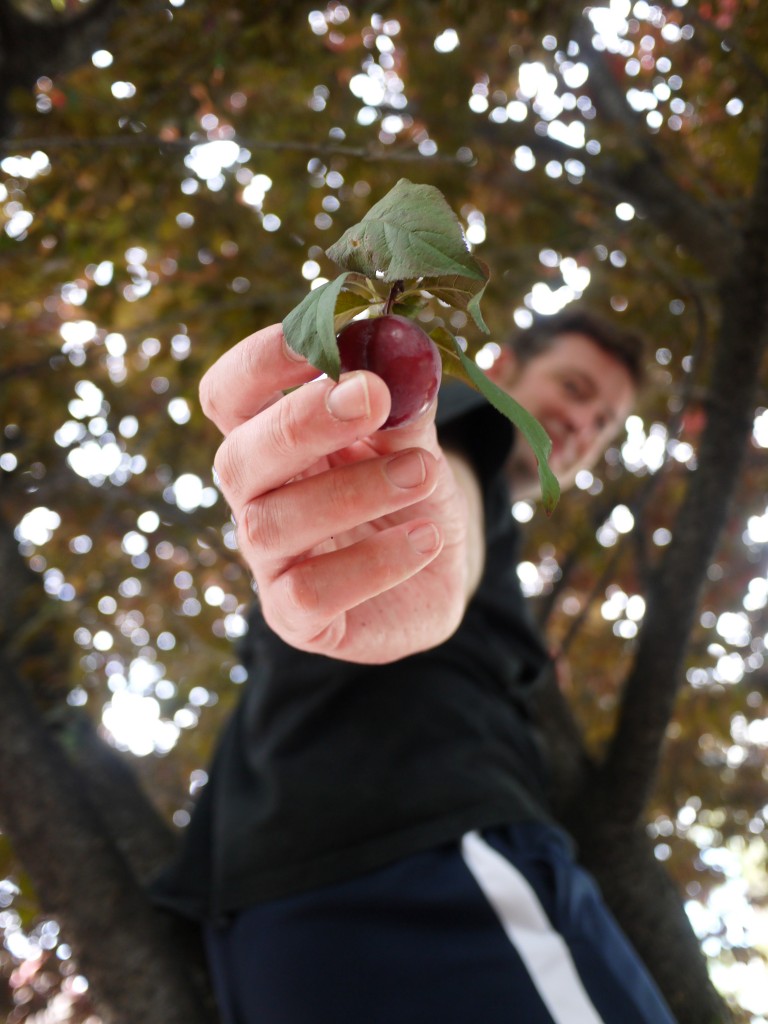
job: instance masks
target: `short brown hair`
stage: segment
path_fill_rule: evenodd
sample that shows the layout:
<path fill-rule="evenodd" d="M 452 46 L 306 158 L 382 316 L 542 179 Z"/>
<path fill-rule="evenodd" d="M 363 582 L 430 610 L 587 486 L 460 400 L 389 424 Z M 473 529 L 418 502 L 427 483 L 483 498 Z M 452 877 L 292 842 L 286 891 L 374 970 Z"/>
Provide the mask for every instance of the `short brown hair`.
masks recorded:
<path fill-rule="evenodd" d="M 562 334 L 580 334 L 589 338 L 600 348 L 615 358 L 626 367 L 636 387 L 641 387 L 645 380 L 646 343 L 644 337 L 638 332 L 618 324 L 588 309 L 578 308 L 550 316 L 538 316 L 530 327 L 519 331 L 508 339 L 508 343 L 521 366 L 552 348 Z"/>

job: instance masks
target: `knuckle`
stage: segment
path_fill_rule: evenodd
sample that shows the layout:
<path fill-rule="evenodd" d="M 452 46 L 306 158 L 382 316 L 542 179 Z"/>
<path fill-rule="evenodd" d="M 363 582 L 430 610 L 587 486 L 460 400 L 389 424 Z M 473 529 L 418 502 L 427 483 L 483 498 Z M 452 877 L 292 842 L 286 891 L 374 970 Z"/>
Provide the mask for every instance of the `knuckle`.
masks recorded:
<path fill-rule="evenodd" d="M 320 597 L 314 572 L 311 563 L 304 562 L 291 567 L 281 576 L 281 602 L 284 622 L 290 630 L 306 636 L 317 633 L 319 626 Z"/>
<path fill-rule="evenodd" d="M 241 450 L 242 446 L 240 442 L 239 434 L 235 431 L 227 437 L 218 450 L 214 459 L 214 469 L 222 491 L 228 498 L 242 494 L 244 490 L 243 460 Z"/>
<path fill-rule="evenodd" d="M 250 335 L 241 342 L 236 351 L 239 366 L 238 367 L 240 373 L 246 378 L 257 376 L 261 373 L 262 369 L 261 346 L 260 337 L 257 333 L 256 335 Z"/>
<path fill-rule="evenodd" d="M 303 564 L 291 568 L 272 585 L 269 608 L 263 606 L 264 613 L 270 627 L 287 642 L 299 649 L 331 656 L 343 646 L 347 633 L 347 616 L 342 613 L 330 617 L 322 613 L 321 599 L 311 565 Z"/>
<path fill-rule="evenodd" d="M 306 444 L 306 431 L 302 429 L 294 402 L 282 400 L 273 405 L 272 415 L 268 418 L 267 427 L 270 447 L 278 457 L 291 455 L 301 444 L 303 435 Z"/>
<path fill-rule="evenodd" d="M 307 645 L 308 649 L 332 657 L 342 646 L 346 638 L 347 632 L 346 616 L 339 615 L 312 637 Z"/>
<path fill-rule="evenodd" d="M 217 407 L 213 374 L 212 370 L 208 370 L 204 375 L 199 384 L 199 402 L 204 415 L 218 426 L 221 421 L 219 411 Z"/>
<path fill-rule="evenodd" d="M 249 546 L 257 550 L 267 557 L 276 557 L 284 553 L 284 535 L 283 518 L 275 501 L 266 499 L 252 501 L 246 510 L 244 527 Z"/>

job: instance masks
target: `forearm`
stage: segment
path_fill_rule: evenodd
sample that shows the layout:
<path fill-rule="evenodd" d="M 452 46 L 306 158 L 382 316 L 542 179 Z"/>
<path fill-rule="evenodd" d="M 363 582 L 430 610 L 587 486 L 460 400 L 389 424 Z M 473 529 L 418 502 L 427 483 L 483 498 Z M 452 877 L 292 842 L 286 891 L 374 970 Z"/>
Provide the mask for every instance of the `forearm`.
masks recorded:
<path fill-rule="evenodd" d="M 446 451 L 445 455 L 466 505 L 466 564 L 465 599 L 467 604 L 478 587 L 484 568 L 486 551 L 484 531 L 484 512 L 482 495 L 478 479 L 474 469 L 464 455 L 455 451 Z"/>

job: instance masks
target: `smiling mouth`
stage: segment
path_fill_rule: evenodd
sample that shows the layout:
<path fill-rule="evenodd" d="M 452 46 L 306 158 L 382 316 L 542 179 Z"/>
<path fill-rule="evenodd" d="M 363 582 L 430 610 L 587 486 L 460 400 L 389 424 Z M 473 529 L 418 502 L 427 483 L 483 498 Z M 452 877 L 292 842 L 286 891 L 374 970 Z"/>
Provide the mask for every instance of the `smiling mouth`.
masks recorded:
<path fill-rule="evenodd" d="M 552 444 L 552 448 L 551 455 L 559 454 L 562 452 L 565 446 L 567 438 L 559 431 L 552 432 L 549 428 L 546 428 Z"/>
<path fill-rule="evenodd" d="M 550 463 L 555 463 L 559 472 L 563 472 L 571 469 L 577 460 L 577 455 L 572 445 L 570 445 L 568 436 L 554 436 L 550 435 L 552 442 L 552 447 L 549 459 Z"/>

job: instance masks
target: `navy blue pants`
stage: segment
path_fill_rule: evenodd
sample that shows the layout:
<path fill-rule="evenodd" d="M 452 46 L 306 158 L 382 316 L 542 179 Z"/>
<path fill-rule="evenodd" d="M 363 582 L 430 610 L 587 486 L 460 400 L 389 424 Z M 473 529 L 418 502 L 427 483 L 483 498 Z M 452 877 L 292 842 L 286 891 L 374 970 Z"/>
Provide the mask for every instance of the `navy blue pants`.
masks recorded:
<path fill-rule="evenodd" d="M 213 977 L 225 1024 L 675 1024 L 670 1010 L 607 909 L 592 878 L 572 861 L 567 844 L 555 829 L 529 823 L 465 835 L 460 842 L 415 855 L 349 881 L 247 908 L 224 928 L 208 927 L 206 939 Z"/>

